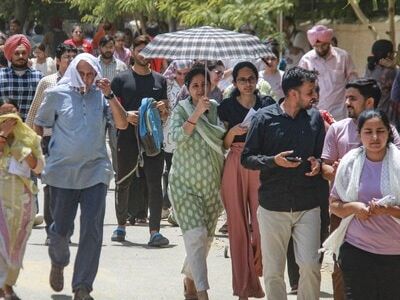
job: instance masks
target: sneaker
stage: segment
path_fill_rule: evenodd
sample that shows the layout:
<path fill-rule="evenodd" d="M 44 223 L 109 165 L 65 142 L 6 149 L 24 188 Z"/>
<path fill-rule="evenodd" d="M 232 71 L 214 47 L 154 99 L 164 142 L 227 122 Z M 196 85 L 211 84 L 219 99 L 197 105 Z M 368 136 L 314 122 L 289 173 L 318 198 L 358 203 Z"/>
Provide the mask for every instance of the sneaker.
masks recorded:
<path fill-rule="evenodd" d="M 51 266 L 50 277 L 49 279 L 51 288 L 55 291 L 58 292 L 62 291 L 63 289 L 64 282 L 63 271 L 64 267 L 54 265 L 53 263 Z"/>
<path fill-rule="evenodd" d="M 118 228 L 113 232 L 111 239 L 111 241 L 119 242 L 123 242 L 125 241 L 126 231 L 122 229 Z"/>
<path fill-rule="evenodd" d="M 169 209 L 167 208 L 163 208 L 161 214 L 161 219 L 167 219 L 169 217 L 170 213 Z"/>
<path fill-rule="evenodd" d="M 150 239 L 148 243 L 148 246 L 153 247 L 163 247 L 169 245 L 169 240 L 161 234 L 158 232 L 156 232 L 151 234 Z"/>
<path fill-rule="evenodd" d="M 169 215 L 167 220 L 172 226 L 176 227 L 180 226 L 179 225 L 175 219 L 172 211 L 170 214 L 171 215 Z"/>
<path fill-rule="evenodd" d="M 35 214 L 37 215 L 34 217 L 33 227 L 40 225 L 43 223 L 44 219 L 43 215 L 39 214 Z"/>
<path fill-rule="evenodd" d="M 82 286 L 82 287 L 77 288 L 74 293 L 74 300 L 94 300 L 94 298 L 90 296 L 90 292 L 88 288 Z"/>

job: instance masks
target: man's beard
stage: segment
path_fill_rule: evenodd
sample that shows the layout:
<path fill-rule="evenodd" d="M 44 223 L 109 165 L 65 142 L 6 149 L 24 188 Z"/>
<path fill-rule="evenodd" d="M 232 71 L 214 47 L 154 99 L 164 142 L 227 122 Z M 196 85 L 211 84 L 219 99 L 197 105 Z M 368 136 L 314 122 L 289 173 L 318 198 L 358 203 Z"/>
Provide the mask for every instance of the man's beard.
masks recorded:
<path fill-rule="evenodd" d="M 316 50 L 317 55 L 323 58 L 325 58 L 328 54 L 330 49 L 328 49 L 328 50 L 320 52 L 317 52 Z"/>
<path fill-rule="evenodd" d="M 134 63 L 138 65 L 143 66 L 143 67 L 148 66 L 149 62 L 148 60 L 144 59 L 134 59 Z"/>
<path fill-rule="evenodd" d="M 12 62 L 11 64 L 14 69 L 21 69 L 19 70 L 27 69 L 28 67 L 28 60 L 22 59 L 17 60 L 16 62 Z"/>
<path fill-rule="evenodd" d="M 105 52 L 101 54 L 102 58 L 107 59 L 111 59 L 113 57 L 113 53 L 111 52 Z"/>

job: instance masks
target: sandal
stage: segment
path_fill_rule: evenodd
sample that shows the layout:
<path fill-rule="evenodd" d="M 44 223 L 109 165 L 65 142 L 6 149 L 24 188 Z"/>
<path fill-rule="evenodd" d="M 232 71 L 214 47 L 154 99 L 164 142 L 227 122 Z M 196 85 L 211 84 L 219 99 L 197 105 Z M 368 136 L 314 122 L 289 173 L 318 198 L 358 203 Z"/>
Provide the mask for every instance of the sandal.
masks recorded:
<path fill-rule="evenodd" d="M 62 290 L 64 286 L 64 280 L 63 271 L 64 267 L 59 266 L 52 264 L 51 267 L 50 276 L 49 280 L 51 288 L 55 291 L 58 292 L 62 291 Z"/>
<path fill-rule="evenodd" d="M 163 235 L 158 232 L 154 232 L 156 233 L 151 234 L 150 239 L 148 243 L 148 246 L 155 247 L 161 247 L 166 246 L 169 244 L 169 240 L 163 236 Z"/>
<path fill-rule="evenodd" d="M 183 281 L 184 289 L 184 294 L 185 300 L 198 300 L 197 293 L 193 280 L 192 280 L 187 277 L 185 277 Z"/>

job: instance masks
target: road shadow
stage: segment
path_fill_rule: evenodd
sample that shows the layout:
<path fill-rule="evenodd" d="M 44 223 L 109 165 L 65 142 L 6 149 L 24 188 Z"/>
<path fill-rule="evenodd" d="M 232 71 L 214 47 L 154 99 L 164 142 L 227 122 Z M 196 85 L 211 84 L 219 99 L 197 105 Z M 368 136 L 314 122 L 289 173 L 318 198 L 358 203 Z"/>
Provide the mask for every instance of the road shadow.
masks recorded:
<path fill-rule="evenodd" d="M 215 234 L 214 237 L 217 238 L 228 238 L 228 235 L 226 234 Z"/>
<path fill-rule="evenodd" d="M 150 225 L 147 223 L 136 223 L 133 225 L 129 223 L 125 226 L 128 227 L 147 227 Z M 160 228 L 178 227 L 168 224 L 160 224 Z M 108 224 L 103 224 L 104 227 L 116 227 L 119 226 L 115 223 L 111 224 L 106 223 Z"/>
<path fill-rule="evenodd" d="M 45 225 L 38 225 L 31 228 L 34 230 L 40 230 L 45 229 Z"/>
<path fill-rule="evenodd" d="M 51 294 L 51 299 L 54 300 L 72 300 L 72 296 L 63 294 L 53 294 L 52 296 Z"/>
<path fill-rule="evenodd" d="M 44 246 L 48 247 L 49 246 L 44 243 L 28 243 L 29 245 L 40 246 Z M 68 244 L 70 245 L 68 246 L 73 247 L 78 247 L 79 244 L 77 243 L 72 242 Z M 107 246 L 103 244 L 102 246 Z"/>
<path fill-rule="evenodd" d="M 333 296 L 333 294 L 321 291 L 320 292 L 320 298 L 327 298 L 331 299 Z"/>
<path fill-rule="evenodd" d="M 136 243 L 128 241 L 123 241 L 125 242 L 115 242 L 110 246 L 121 247 L 140 247 L 151 250 L 158 250 L 166 248 L 173 248 L 177 247 L 177 244 L 170 244 L 166 246 L 160 247 L 151 247 L 146 243 Z"/>

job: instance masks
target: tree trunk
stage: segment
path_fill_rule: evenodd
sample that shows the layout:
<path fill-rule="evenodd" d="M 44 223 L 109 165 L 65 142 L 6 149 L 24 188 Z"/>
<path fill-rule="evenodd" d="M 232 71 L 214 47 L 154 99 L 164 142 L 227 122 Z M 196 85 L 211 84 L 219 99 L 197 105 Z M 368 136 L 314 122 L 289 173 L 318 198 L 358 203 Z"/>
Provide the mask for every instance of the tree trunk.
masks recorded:
<path fill-rule="evenodd" d="M 169 18 L 168 21 L 168 28 L 169 32 L 173 32 L 177 31 L 177 22 L 175 18 Z"/>
<path fill-rule="evenodd" d="M 395 47 L 396 47 L 396 43 L 395 26 L 395 0 L 389 0 L 388 3 L 388 8 L 389 26 L 389 33 L 390 39 Z"/>
<path fill-rule="evenodd" d="M 27 3 L 30 1 L 22 0 L 15 0 L 14 13 L 14 17 L 18 19 L 21 23 L 22 28 L 23 27 L 28 15 L 29 5 L 31 3 Z"/>
<path fill-rule="evenodd" d="M 363 24 L 367 26 L 372 31 L 375 40 L 379 38 L 378 34 L 374 26 L 371 25 L 369 20 L 362 11 L 357 0 L 349 0 L 349 3 L 352 7 L 356 15 L 361 22 Z"/>
<path fill-rule="evenodd" d="M 140 13 L 139 16 L 140 23 L 142 34 L 147 34 L 146 29 L 146 21 L 145 17 L 143 13 Z"/>

